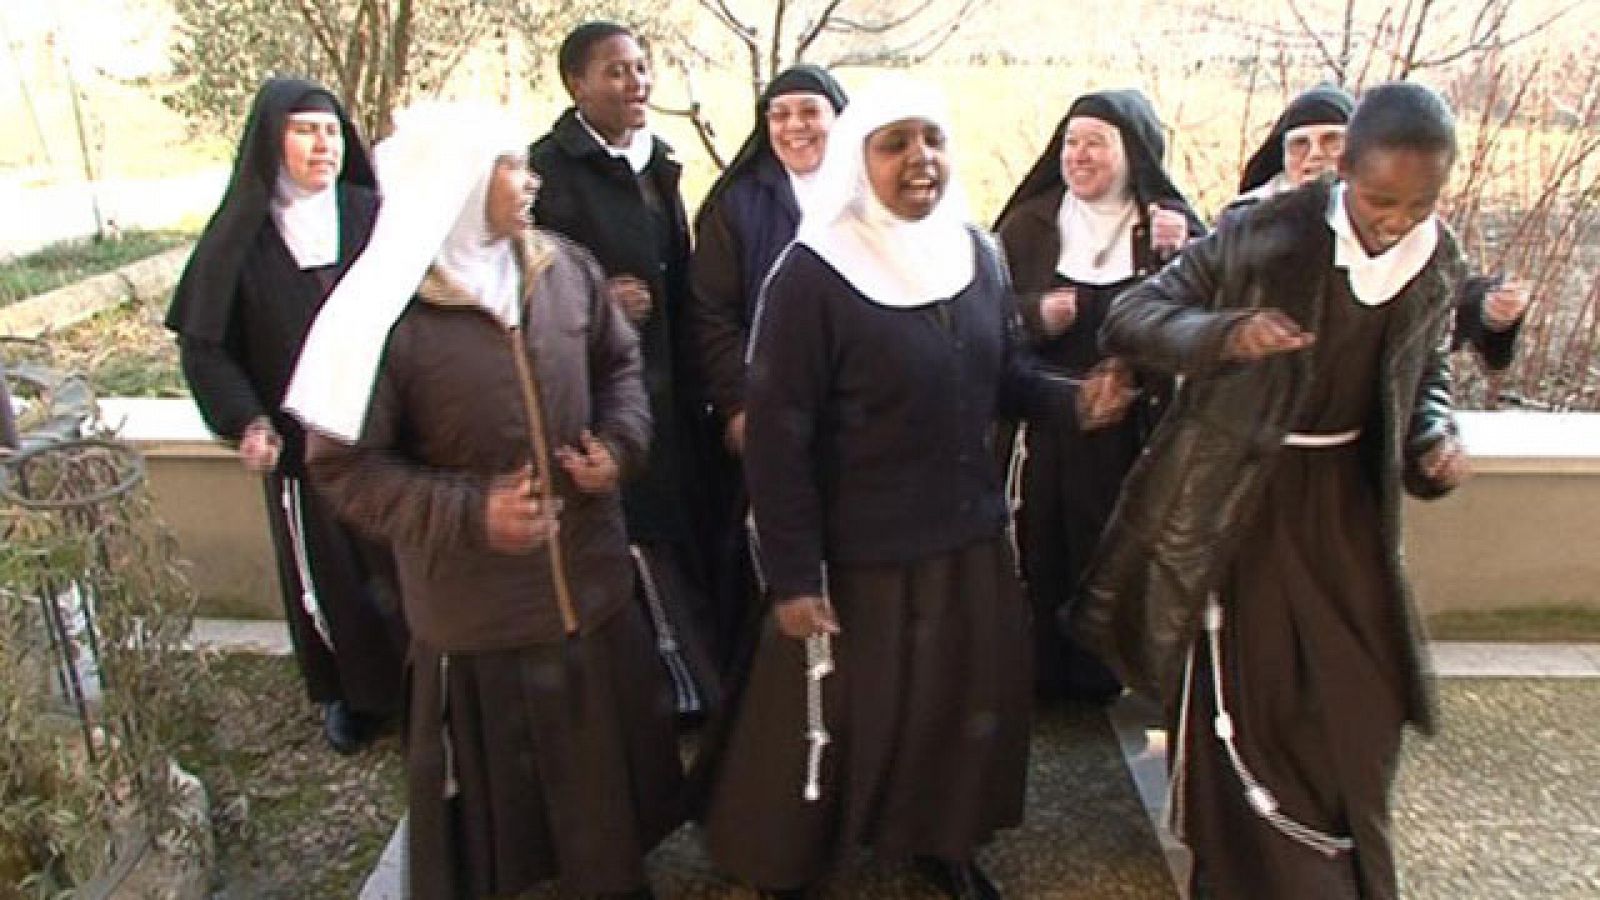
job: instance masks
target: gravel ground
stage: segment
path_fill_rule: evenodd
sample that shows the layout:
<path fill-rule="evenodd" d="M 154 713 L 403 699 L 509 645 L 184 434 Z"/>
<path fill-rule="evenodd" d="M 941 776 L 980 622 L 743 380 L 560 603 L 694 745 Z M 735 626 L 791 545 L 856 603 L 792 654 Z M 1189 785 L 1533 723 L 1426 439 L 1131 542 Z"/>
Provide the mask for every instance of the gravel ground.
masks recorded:
<path fill-rule="evenodd" d="M 1596 900 L 1600 893 L 1600 681 L 1467 681 L 1442 683 L 1443 729 L 1435 739 L 1408 741 L 1396 795 L 1395 830 L 1405 895 L 1410 900 Z M 234 656 L 216 665 L 225 704 L 214 719 L 224 757 L 195 766 L 212 790 L 219 848 L 216 899 L 355 897 L 402 811 L 399 747 L 391 736 L 360 756 L 347 759 L 328 751 L 288 659 Z M 1012 900 L 1164 900 L 1175 897 L 1158 847 L 1102 715 L 1069 708 L 1042 713 L 1036 728 L 1027 823 L 984 852 L 983 862 Z M 692 829 L 686 827 L 657 851 L 651 866 L 659 896 L 695 900 L 751 898 L 755 895 L 725 882 L 710 869 Z M 828 882 L 827 899 L 933 897 L 917 878 L 899 868 L 866 860 Z M 552 890 L 531 897 L 554 898 Z"/>
<path fill-rule="evenodd" d="M 1442 684 L 1443 727 L 1437 738 L 1409 740 L 1396 794 L 1395 831 L 1406 897 L 1416 900 L 1595 900 L 1600 897 L 1600 681 L 1449 681 Z"/>

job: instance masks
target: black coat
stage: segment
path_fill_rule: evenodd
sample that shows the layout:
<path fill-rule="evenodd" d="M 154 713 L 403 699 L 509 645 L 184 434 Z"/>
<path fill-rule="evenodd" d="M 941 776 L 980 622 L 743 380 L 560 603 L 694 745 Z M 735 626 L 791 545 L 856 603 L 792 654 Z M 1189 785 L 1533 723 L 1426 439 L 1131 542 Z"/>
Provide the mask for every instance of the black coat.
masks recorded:
<path fill-rule="evenodd" d="M 1485 322 L 1484 307 L 1488 293 L 1494 286 L 1494 279 L 1479 274 L 1462 279 L 1456 296 L 1450 350 L 1454 352 L 1468 346 L 1475 351 L 1488 369 L 1499 373 L 1509 367 L 1514 360 L 1516 344 L 1526 316 L 1520 317 L 1502 332 L 1490 329 Z M 1262 200 L 1256 195 L 1242 195 L 1232 201 L 1218 213 L 1217 225 L 1219 229 L 1232 222 L 1242 218 Z"/>
<path fill-rule="evenodd" d="M 1228 567 L 1306 390 L 1312 360 L 1303 352 L 1246 364 L 1229 363 L 1222 354 L 1229 329 L 1256 308 L 1281 308 L 1302 324 L 1318 322 L 1327 279 L 1332 273 L 1333 236 L 1325 221 L 1330 189 L 1321 184 L 1265 201 L 1257 212 L 1187 248 L 1179 260 L 1118 299 L 1101 335 L 1107 349 L 1139 365 L 1184 375 L 1185 383 L 1131 474 L 1086 580 L 1085 595 L 1074 612 L 1074 630 L 1129 684 L 1175 705 L 1181 689 L 1181 670 L 1208 593 L 1216 589 Z M 1402 608 L 1396 612 L 1410 651 L 1405 662 L 1408 718 L 1425 728 L 1432 727 L 1433 705 L 1419 623 L 1403 574 L 1400 545 L 1402 489 L 1430 499 L 1448 490 L 1428 479 L 1417 464 L 1425 452 L 1455 432 L 1446 355 L 1453 297 L 1464 271 L 1459 248 L 1442 223 L 1441 238 L 1432 260 L 1396 299 L 1381 356 L 1380 398 L 1366 436 L 1374 449 L 1382 538 L 1388 549 L 1386 575 Z"/>
<path fill-rule="evenodd" d="M 638 327 L 644 363 L 644 377 L 654 424 L 654 437 L 646 473 L 628 483 L 624 492 L 630 535 L 641 542 L 693 540 L 697 521 L 686 510 L 682 492 L 696 479 L 703 421 L 702 404 L 685 375 L 690 370 L 682 320 L 688 294 L 689 231 L 679 188 L 681 169 L 667 144 L 656 138 L 651 159 L 639 178 L 625 160 L 610 156 L 579 120 L 571 107 L 560 116 L 551 131 L 530 145 L 530 166 L 543 179 L 533 210 L 538 225 L 574 240 L 593 254 L 607 276 L 634 275 L 650 285 L 652 312 Z M 661 220 L 648 206 L 639 180 L 646 180 L 663 204 Z M 665 231 L 656 224 L 664 218 Z"/>

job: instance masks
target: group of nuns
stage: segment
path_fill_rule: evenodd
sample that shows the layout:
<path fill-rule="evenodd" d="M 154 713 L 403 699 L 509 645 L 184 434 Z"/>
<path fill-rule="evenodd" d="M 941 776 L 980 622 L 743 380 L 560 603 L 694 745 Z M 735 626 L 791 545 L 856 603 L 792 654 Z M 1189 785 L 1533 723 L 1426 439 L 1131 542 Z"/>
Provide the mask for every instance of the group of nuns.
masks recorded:
<path fill-rule="evenodd" d="M 1147 97 L 1130 89 L 1076 98 L 990 231 L 973 225 L 953 163 L 966 148 L 939 91 L 903 76 L 884 77 L 850 99 L 826 70 L 801 65 L 776 76 L 759 99 L 755 127 L 688 227 L 671 150 L 648 130 L 649 60 L 628 28 L 591 21 L 568 36 L 558 66 L 574 104 L 528 149 L 501 110 L 443 106 L 409 111 L 370 157 L 332 94 L 306 81 L 275 77 L 256 96 L 229 189 L 183 276 L 169 318 L 199 410 L 264 480 L 288 618 L 307 687 L 336 749 L 355 751 L 398 709 L 405 709 L 413 896 L 507 898 L 554 878 L 565 896 L 651 897 L 644 855 L 689 816 L 719 871 L 769 897 L 804 897 L 862 848 L 908 864 L 936 892 L 965 899 L 1002 896 L 975 856 L 999 831 L 1021 823 L 1035 698 L 1107 703 L 1123 691 L 1117 676 L 1058 627 L 1144 445 L 1178 392 L 1173 377 L 1105 352 L 1099 333 L 1119 295 L 1165 266 L 1207 230 L 1165 168 L 1163 128 Z M 1333 172 L 1354 101 L 1336 88 L 1297 97 L 1249 164 L 1223 225 Z M 708 715 L 696 764 L 681 772 L 673 720 Z M 1521 311 L 1483 301 L 1480 332 L 1508 342 Z M 1376 897 L 1348 878 L 1319 897 Z"/>

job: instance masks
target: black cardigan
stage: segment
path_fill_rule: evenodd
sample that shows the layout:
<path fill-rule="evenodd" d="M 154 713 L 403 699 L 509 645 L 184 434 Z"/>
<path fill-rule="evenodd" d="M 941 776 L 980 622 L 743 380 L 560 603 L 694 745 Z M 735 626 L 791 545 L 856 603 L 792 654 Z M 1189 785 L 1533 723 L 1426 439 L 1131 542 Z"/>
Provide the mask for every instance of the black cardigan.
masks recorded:
<path fill-rule="evenodd" d="M 747 391 L 746 474 L 768 579 L 776 598 L 823 592 L 823 563 L 910 562 L 1000 534 L 1008 521 L 1001 476 L 992 445 L 997 414 L 1043 413 L 1066 405 L 1066 386 L 1041 374 L 1024 353 L 1014 301 L 998 253 L 988 241 L 973 235 L 979 263 L 972 283 L 953 298 L 913 309 L 882 306 L 863 296 L 809 247 L 795 243 L 776 264 L 754 327 Z"/>

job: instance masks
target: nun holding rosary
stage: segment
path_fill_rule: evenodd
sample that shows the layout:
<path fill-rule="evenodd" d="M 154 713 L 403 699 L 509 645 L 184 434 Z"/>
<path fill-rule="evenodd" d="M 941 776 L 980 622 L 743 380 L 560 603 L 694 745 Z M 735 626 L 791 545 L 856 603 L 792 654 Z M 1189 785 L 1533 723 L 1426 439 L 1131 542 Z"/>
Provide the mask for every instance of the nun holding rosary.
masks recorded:
<path fill-rule="evenodd" d="M 962 191 L 954 176 L 950 121 L 940 95 L 921 83 L 894 77 L 872 86 L 848 106 L 835 125 L 795 242 L 775 264 L 753 326 L 745 400 L 745 463 L 755 525 L 773 604 L 706 801 L 703 819 L 709 853 L 721 869 L 775 896 L 798 896 L 861 846 L 889 859 L 910 858 L 921 875 L 949 897 L 999 897 L 998 888 L 975 863 L 977 849 L 1022 818 L 1030 717 L 1028 613 L 1017 581 L 992 425 L 1000 414 L 1046 413 L 1070 403 L 1070 391 L 1028 367 L 1003 261 L 990 239 L 968 223 Z"/>

